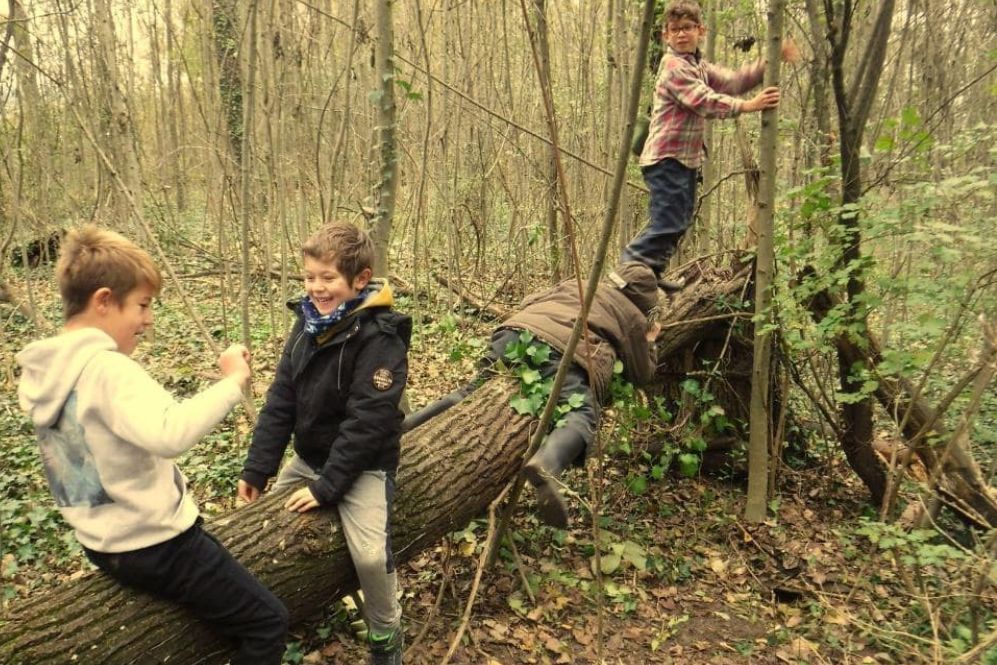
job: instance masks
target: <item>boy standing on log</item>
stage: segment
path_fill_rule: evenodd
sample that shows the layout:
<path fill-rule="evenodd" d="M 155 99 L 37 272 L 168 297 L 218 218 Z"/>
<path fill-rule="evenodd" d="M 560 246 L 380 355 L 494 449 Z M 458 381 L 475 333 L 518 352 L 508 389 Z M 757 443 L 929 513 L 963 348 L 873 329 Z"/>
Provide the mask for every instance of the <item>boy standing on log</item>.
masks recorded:
<path fill-rule="evenodd" d="M 662 37 L 668 45 L 659 66 L 649 130 L 639 161 L 650 195 L 648 224 L 624 249 L 620 261 L 640 261 L 651 267 L 657 276 L 662 273 L 678 243 L 692 223 L 695 207 L 697 182 L 705 154 L 704 137 L 706 119 L 725 118 L 776 107 L 781 99 L 778 87 L 767 87 L 751 99 L 743 100 L 733 96 L 749 91 L 762 83 L 765 64 L 763 59 L 734 71 L 703 60 L 698 47 L 706 34 L 700 6 L 693 0 L 675 0 L 665 11 Z M 787 39 L 782 46 L 782 59 L 793 63 L 799 59 L 799 52 L 793 41 Z"/>
<path fill-rule="evenodd" d="M 549 525 L 564 529 L 568 524 L 567 508 L 558 488 L 558 479 L 563 471 L 584 456 L 594 436 L 599 405 L 608 399 L 615 361 L 622 360 L 624 377 L 639 387 L 653 379 L 655 369 L 654 342 L 660 330 L 658 284 L 652 270 L 642 263 L 629 262 L 609 274 L 609 280 L 599 285 L 592 301 L 587 324 L 588 338 L 579 341 L 559 396 L 559 403 L 566 404 L 575 393 L 582 396 L 577 405 L 565 414 L 563 424 L 550 432 L 535 455 L 525 464 L 524 474 L 536 491 L 539 516 Z M 551 347 L 551 353 L 539 370 L 544 379 L 554 376 L 581 308 L 577 281 L 569 279 L 549 289 L 527 296 L 516 311 L 492 334 L 490 351 L 481 361 L 482 371 L 474 381 L 406 418 L 403 427 L 406 432 L 431 419 L 462 400 L 481 384 L 490 368 L 507 354 L 509 347 L 519 343 L 521 332 L 526 331 Z"/>
<path fill-rule="evenodd" d="M 237 643 L 232 665 L 279 665 L 284 650 L 289 617 L 285 606 L 202 527 L 197 508 L 173 459 L 198 442 L 242 399 L 242 388 L 249 379 L 248 351 L 241 345 L 230 346 L 217 359 L 223 378 L 214 385 L 179 404 L 130 357 L 145 329 L 153 324 L 152 302 L 161 287 L 161 275 L 148 254 L 120 235 L 91 225 L 68 233 L 56 269 L 66 322 L 62 334 L 30 344 L 16 357 L 23 369 L 18 400 L 34 422 L 49 486 L 62 515 L 72 527 L 88 559 L 117 581 L 179 604 Z"/>
<path fill-rule="evenodd" d="M 401 664 L 403 636 L 389 526 L 403 415 L 398 405 L 407 380 L 407 350 L 411 333 L 411 318 L 392 311 L 393 296 L 387 281 L 371 278 L 375 247 L 367 234 L 351 224 L 335 223 L 322 227 L 302 246 L 306 296 L 288 304 L 299 315 L 288 339 L 258 421 L 238 487 L 239 498 L 255 502 L 277 469 L 293 434 L 294 454 L 281 470 L 273 487 L 279 490 L 305 481 L 309 484 L 291 494 L 284 507 L 301 513 L 322 506 L 337 506 L 342 528 L 364 595 L 364 610 L 373 664 Z"/>

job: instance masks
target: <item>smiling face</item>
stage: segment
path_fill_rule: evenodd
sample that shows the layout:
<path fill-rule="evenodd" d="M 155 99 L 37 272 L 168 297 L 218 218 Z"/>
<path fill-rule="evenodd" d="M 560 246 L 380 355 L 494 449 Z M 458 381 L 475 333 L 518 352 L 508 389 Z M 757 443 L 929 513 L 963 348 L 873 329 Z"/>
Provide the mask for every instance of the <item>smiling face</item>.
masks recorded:
<path fill-rule="evenodd" d="M 152 301 L 157 291 L 149 284 L 141 284 L 126 295 L 121 303 L 114 298 L 109 289 L 100 289 L 93 296 L 97 317 L 93 323 L 113 338 L 120 352 L 128 356 L 132 354 L 145 330 L 153 324 Z"/>
<path fill-rule="evenodd" d="M 305 288 L 307 296 L 320 314 L 324 316 L 331 313 L 343 303 L 357 296 L 369 282 L 371 275 L 371 270 L 367 267 L 350 280 L 341 273 L 335 260 L 324 261 L 305 254 L 303 259 Z"/>
<path fill-rule="evenodd" d="M 705 37 L 706 27 L 689 18 L 679 18 L 667 22 L 663 35 L 668 45 L 676 52 L 686 54 L 695 53 L 699 47 L 700 41 Z"/>

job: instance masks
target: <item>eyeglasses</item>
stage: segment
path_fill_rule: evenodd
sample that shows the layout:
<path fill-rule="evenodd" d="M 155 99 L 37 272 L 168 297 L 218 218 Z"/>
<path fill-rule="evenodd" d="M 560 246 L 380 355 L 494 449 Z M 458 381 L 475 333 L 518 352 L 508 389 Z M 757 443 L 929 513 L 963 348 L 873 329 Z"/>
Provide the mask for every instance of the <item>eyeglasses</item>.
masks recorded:
<path fill-rule="evenodd" d="M 677 35 L 680 34 L 692 34 L 702 27 L 698 24 L 684 24 L 682 25 L 668 25 L 666 29 L 668 33 Z"/>

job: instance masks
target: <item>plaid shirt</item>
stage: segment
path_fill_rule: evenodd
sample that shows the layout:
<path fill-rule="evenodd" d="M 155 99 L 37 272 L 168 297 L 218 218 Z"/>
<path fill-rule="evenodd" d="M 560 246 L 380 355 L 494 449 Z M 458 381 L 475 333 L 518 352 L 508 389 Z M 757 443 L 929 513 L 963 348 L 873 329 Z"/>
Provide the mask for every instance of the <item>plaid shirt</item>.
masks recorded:
<path fill-rule="evenodd" d="M 660 64 L 655 89 L 655 99 L 650 121 L 649 134 L 639 161 L 640 166 L 651 166 L 670 156 L 691 169 L 699 168 L 703 163 L 705 119 L 710 118 L 727 118 L 740 114 L 744 101 L 733 96 L 750 90 L 762 82 L 764 71 L 764 61 L 746 65 L 735 71 L 702 60 L 698 54 L 679 54 L 669 47 Z"/>

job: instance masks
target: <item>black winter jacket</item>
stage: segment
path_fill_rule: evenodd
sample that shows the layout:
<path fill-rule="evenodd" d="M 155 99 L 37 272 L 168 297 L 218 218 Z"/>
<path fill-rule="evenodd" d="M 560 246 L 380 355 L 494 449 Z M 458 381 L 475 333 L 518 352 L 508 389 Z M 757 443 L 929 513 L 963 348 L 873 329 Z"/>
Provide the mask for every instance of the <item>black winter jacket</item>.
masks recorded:
<path fill-rule="evenodd" d="M 321 506 L 337 503 L 364 470 L 381 470 L 394 474 L 398 464 L 402 414 L 398 405 L 407 380 L 407 351 L 413 326 L 409 317 L 391 310 L 391 288 L 385 284 L 325 337 L 306 334 L 299 300 L 288 304 L 299 316 L 291 332 L 255 428 L 242 479 L 261 490 L 278 469 L 285 450 L 293 435 L 295 453 L 321 476 L 308 486 Z"/>

